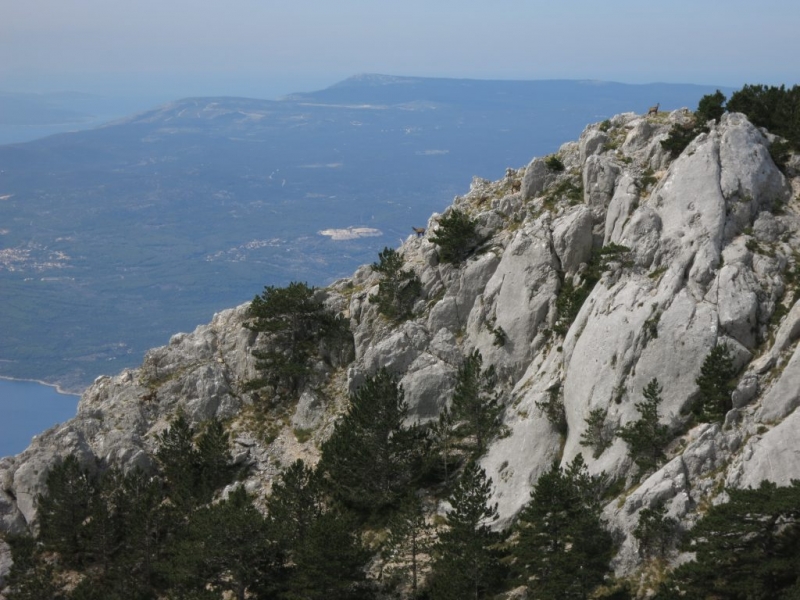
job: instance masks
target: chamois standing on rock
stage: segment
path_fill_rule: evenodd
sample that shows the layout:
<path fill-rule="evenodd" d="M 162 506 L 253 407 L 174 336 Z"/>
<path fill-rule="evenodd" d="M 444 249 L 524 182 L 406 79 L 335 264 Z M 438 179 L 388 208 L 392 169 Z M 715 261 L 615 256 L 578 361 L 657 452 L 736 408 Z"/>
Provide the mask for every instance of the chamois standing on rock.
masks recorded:
<path fill-rule="evenodd" d="M 412 230 L 416 233 L 417 237 L 422 237 L 425 233 L 426 229 L 425 228 L 421 228 L 415 227 L 412 226 Z"/>
<path fill-rule="evenodd" d="M 515 179 L 516 171 L 510 167 L 506 169 L 506 178 L 510 183 L 512 193 L 521 190 L 521 181 Z"/>
<path fill-rule="evenodd" d="M 657 115 L 659 110 L 660 103 L 657 103 L 656 105 L 649 108 L 647 114 L 647 116 L 652 115 Z"/>

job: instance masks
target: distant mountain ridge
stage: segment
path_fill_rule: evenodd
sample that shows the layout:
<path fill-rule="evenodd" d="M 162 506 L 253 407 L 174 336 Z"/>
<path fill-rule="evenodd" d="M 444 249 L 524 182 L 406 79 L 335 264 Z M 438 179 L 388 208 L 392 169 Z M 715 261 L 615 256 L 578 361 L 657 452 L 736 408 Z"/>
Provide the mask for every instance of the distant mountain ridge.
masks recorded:
<path fill-rule="evenodd" d="M 352 77 L 322 90 L 306 93 L 297 93 L 286 96 L 284 100 L 299 102 L 315 101 L 336 102 L 355 101 L 393 105 L 425 99 L 431 102 L 452 103 L 455 98 L 467 105 L 475 104 L 482 108 L 522 107 L 535 100 L 538 108 L 576 106 L 587 101 L 600 111 L 616 105 L 619 98 L 624 97 L 628 100 L 630 109 L 644 111 L 658 101 L 664 106 L 676 108 L 682 106 L 691 95 L 703 96 L 713 86 L 690 84 L 629 84 L 591 80 L 486 80 L 388 76 L 377 74 L 364 74 Z M 719 87 L 726 94 L 734 88 Z"/>

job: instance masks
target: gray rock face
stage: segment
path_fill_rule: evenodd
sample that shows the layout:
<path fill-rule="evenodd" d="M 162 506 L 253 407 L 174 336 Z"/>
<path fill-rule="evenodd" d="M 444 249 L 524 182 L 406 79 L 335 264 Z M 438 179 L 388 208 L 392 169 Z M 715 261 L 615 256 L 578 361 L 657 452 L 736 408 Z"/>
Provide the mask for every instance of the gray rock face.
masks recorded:
<path fill-rule="evenodd" d="M 608 135 L 603 131 L 592 129 L 587 129 L 581 137 L 579 144 L 580 162 L 585 163 L 588 157 L 600 153 L 609 140 Z"/>
<path fill-rule="evenodd" d="M 436 333 L 444 329 L 451 331 L 456 331 L 466 324 L 476 300 L 484 289 L 500 263 L 500 258 L 491 251 L 469 262 L 448 287 L 443 298 L 431 308 L 427 324 L 429 331 Z"/>
<path fill-rule="evenodd" d="M 634 179 L 627 173 L 621 176 L 614 194 L 611 199 L 606 213 L 605 226 L 604 245 L 611 242 L 620 244 L 622 232 L 631 214 L 639 203 L 639 191 Z M 653 223 L 644 228 L 647 233 L 653 229 Z M 638 244 L 636 247 L 638 252 Z"/>
<path fill-rule="evenodd" d="M 800 346 L 796 346 L 794 351 L 776 382 L 767 390 L 761 401 L 761 409 L 758 414 L 758 420 L 767 423 L 773 423 L 791 414 L 800 404 Z"/>
<path fill-rule="evenodd" d="M 536 343 L 536 334 L 547 318 L 559 283 L 556 271 L 557 262 L 552 250 L 552 235 L 546 223 L 537 221 L 517 231 L 503 254 L 501 261 L 485 288 L 482 296 L 477 299 L 469 318 L 467 327 L 468 345 L 480 350 L 486 364 L 494 364 L 502 376 L 516 379 L 524 371 L 532 356 Z M 500 344 L 494 331 L 500 329 L 505 333 L 505 340 Z"/>
<path fill-rule="evenodd" d="M 617 181 L 621 174 L 621 168 L 609 157 L 605 155 L 593 155 L 588 158 L 585 164 L 583 174 L 583 183 L 586 203 L 599 214 L 603 214 L 613 195 Z"/>
<path fill-rule="evenodd" d="M 523 177 L 521 185 L 521 192 L 523 200 L 536 197 L 541 194 L 544 189 L 555 180 L 555 175 L 547 169 L 544 159 L 540 158 L 535 158 L 528 166 Z"/>
<path fill-rule="evenodd" d="M 11 550 L 4 540 L 0 540 L 0 591 L 4 587 L 6 579 L 13 563 L 11 556 Z"/>
<path fill-rule="evenodd" d="M 242 327 L 246 306 L 216 314 L 210 324 L 198 327 L 193 333 L 173 336 L 168 345 L 148 352 L 141 368 L 112 377 L 101 377 L 83 393 L 75 419 L 40 434 L 23 453 L 0 461 L 0 481 L 4 483 L 0 496 L 0 523 L 4 531 L 19 533 L 36 519 L 35 497 L 44 491 L 45 479 L 50 467 L 72 453 L 87 467 L 93 468 L 98 459 L 125 469 L 150 467 L 155 434 L 163 429 L 180 408 L 193 426 L 213 416 L 224 419 L 241 412 L 243 401 L 234 387 L 254 375 L 249 351 L 254 341 L 252 333 Z"/>
<path fill-rule="evenodd" d="M 650 144 L 653 139 L 655 133 L 660 128 L 652 121 L 646 118 L 642 118 L 630 123 L 630 130 L 626 137 L 622 147 L 623 153 L 627 156 L 633 156 L 640 152 Z"/>
<path fill-rule="evenodd" d="M 292 419 L 292 425 L 295 429 L 306 430 L 311 430 L 317 428 L 321 422 L 325 411 L 324 399 L 318 394 L 311 390 L 306 390 L 301 395 Z"/>
<path fill-rule="evenodd" d="M 270 443 L 260 441 L 246 415 L 255 400 L 242 386 L 255 375 L 252 351 L 261 341 L 245 327 L 246 305 L 224 312 L 191 333 L 175 335 L 166 346 L 148 351 L 141 368 L 97 380 L 83 395 L 75 419 L 39 435 L 24 453 L 0 460 L 0 530 L 21 533 L 36 520 L 35 499 L 50 467 L 69 453 L 91 466 L 98 458 L 124 468 L 149 467 L 156 436 L 180 409 L 194 425 L 215 415 L 231 424 L 235 461 L 252 466 L 246 487 L 262 494 L 281 467 L 299 457 L 313 462 L 351 393 L 372 373 L 384 367 L 398 376 L 410 408 L 409 422 L 432 420 L 449 403 L 462 357 L 476 348 L 497 371 L 508 435 L 492 443 L 480 462 L 493 482 L 502 524 L 508 524 L 529 499 L 532 484 L 556 460 L 565 465 L 581 452 L 591 472 L 622 480 L 627 489 L 604 508 L 606 520 L 622 544 L 613 565 L 620 575 L 635 572 L 640 560 L 632 533 L 641 509 L 663 503 L 684 528 L 693 526 L 698 504 L 724 501 L 720 486 L 755 486 L 764 478 L 781 483 L 800 477 L 798 425 L 800 400 L 800 303 L 785 306 L 779 323 L 774 311 L 794 296 L 797 284 L 791 276 L 800 248 L 800 180 L 787 181 L 770 160 L 766 137 L 741 115 L 727 114 L 674 160 L 659 145 L 672 123 L 688 120 L 686 111 L 648 120 L 632 113 L 613 117 L 606 126 L 590 126 L 577 143 L 564 144 L 558 154 L 566 170 L 552 173 L 540 157 L 526 166 L 519 194 L 505 181 L 474 180 L 469 193 L 453 203 L 475 219 L 488 241 L 461 265 L 439 264 L 436 246 L 427 238 L 409 237 L 400 248 L 407 266 L 421 279 L 423 292 L 410 319 L 400 324 L 387 321 L 369 300 L 379 281 L 368 266 L 325 290 L 326 302 L 351 320 L 355 352 L 315 364 L 310 382 Z M 591 410 L 605 409 L 608 432 L 639 418 L 635 405 L 653 377 L 663 386 L 659 417 L 676 435 L 666 450 L 669 460 L 639 481 L 626 443 L 616 438 L 595 458 L 582 439 Z M 687 432 L 687 412 L 698 399 L 697 376 L 712 347 L 728 343 L 741 371 L 725 423 L 698 425 Z M 590 266 L 602 272 L 565 333 L 554 332 L 566 278 L 578 283 Z M 563 405 L 567 428 L 561 433 L 542 412 L 543 403 L 553 400 Z M 614 256 L 598 259 L 600 246 L 617 245 Z M 292 429 L 314 433 L 300 444 Z M 562 193 L 582 182 L 584 195 Z"/>
<path fill-rule="evenodd" d="M 559 218 L 553 224 L 553 246 L 560 262 L 560 269 L 567 273 L 575 273 L 580 265 L 590 260 L 593 243 L 592 233 L 593 219 L 592 212 L 585 207 L 581 206 Z"/>

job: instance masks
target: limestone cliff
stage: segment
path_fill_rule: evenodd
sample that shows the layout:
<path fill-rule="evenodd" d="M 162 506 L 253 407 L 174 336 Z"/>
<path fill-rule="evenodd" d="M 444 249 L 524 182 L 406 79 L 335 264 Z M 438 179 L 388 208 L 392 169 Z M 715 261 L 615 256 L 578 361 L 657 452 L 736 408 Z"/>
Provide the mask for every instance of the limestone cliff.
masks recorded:
<path fill-rule="evenodd" d="M 586 129 L 578 141 L 563 145 L 557 155 L 563 169 L 541 158 L 495 182 L 475 179 L 469 192 L 452 203 L 475 218 L 487 242 L 461 266 L 440 263 L 430 236 L 440 215 L 432 215 L 425 237 L 409 236 L 400 250 L 424 287 L 412 318 L 396 326 L 385 320 L 368 298 L 377 291 L 378 275 L 367 265 L 322 291 L 328 304 L 349 317 L 356 347 L 353 361 L 320 363 L 298 403 L 265 426 L 242 384 L 254 376 L 256 334 L 243 327 L 247 305 L 216 314 L 211 323 L 172 338 L 167 346 L 149 351 L 140 369 L 100 378 L 83 394 L 76 418 L 39 435 L 24 453 L 0 460 L 0 530 L 16 533 L 35 523 L 35 495 L 41 491 L 49 464 L 72 452 L 89 466 L 97 458 L 126 467 L 148 466 L 156 435 L 180 409 L 195 424 L 216 414 L 230 424 L 236 461 L 252 466 L 246 485 L 255 494 L 268 494 L 272 476 L 297 457 L 315 461 L 318 444 L 329 434 L 336 417 L 364 376 L 383 366 L 399 375 L 415 420 L 434 419 L 449 400 L 459 363 L 474 348 L 499 371 L 509 435 L 493 443 L 481 463 L 493 480 L 502 523 L 508 523 L 528 500 L 532 483 L 555 460 L 565 464 L 582 452 L 591 470 L 626 482 L 626 490 L 608 503 L 604 515 L 622 543 L 614 565 L 621 574 L 636 569 L 639 558 L 631 532 L 642 508 L 665 502 L 670 514 L 689 528 L 704 503 L 724 501 L 724 486 L 756 486 L 763 477 L 782 484 L 800 476 L 800 438 L 794 433 L 800 421 L 800 303 L 793 305 L 800 248 L 800 178 L 796 176 L 797 158 L 782 175 L 769 156 L 770 137 L 738 114 L 727 114 L 674 159 L 660 145 L 672 125 L 689 119 L 686 111 L 647 117 L 627 113 Z M 668 462 L 638 485 L 626 443 L 615 437 L 598 457 L 580 443 L 591 410 L 604 409 L 608 432 L 636 419 L 642 389 L 654 377 L 663 385 L 662 420 L 676 436 L 667 449 Z M 686 430 L 687 413 L 697 397 L 700 368 L 711 349 L 722 342 L 730 347 L 741 374 L 724 425 L 701 424 Z M 564 322 L 556 306 L 567 282 L 578 282 L 600 248 L 614 249 L 604 256 L 600 277 L 572 322 Z M 563 406 L 566 428 L 555 426 L 540 407 L 551 401 Z"/>

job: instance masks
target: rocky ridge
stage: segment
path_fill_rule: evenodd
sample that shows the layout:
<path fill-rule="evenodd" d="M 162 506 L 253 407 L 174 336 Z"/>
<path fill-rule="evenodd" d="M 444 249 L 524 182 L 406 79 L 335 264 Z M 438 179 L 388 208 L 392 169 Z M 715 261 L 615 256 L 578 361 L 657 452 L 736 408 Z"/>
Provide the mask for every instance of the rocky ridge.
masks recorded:
<path fill-rule="evenodd" d="M 476 348 L 500 375 L 508 435 L 492 444 L 481 462 L 493 481 L 502 524 L 508 524 L 529 498 L 531 486 L 555 460 L 565 465 L 582 452 L 591 472 L 625 481 L 625 491 L 608 502 L 604 516 L 621 544 L 614 566 L 619 574 L 634 573 L 640 561 L 632 531 L 642 508 L 665 504 L 670 515 L 689 528 L 707 503 L 725 501 L 724 486 L 754 486 L 765 478 L 783 485 L 800 476 L 800 441 L 795 434 L 800 400 L 800 302 L 793 305 L 800 248 L 800 180 L 796 158 L 785 177 L 769 157 L 770 136 L 739 114 L 726 114 L 674 159 L 660 146 L 673 124 L 689 120 L 688 110 L 648 117 L 627 113 L 588 127 L 578 141 L 565 144 L 557 154 L 562 170 L 543 157 L 495 182 L 478 179 L 451 205 L 475 217 L 486 241 L 463 266 L 442 264 L 429 237 L 441 215 L 432 215 L 424 237 L 410 236 L 399 248 L 424 287 L 412 318 L 396 326 L 383 319 L 368 297 L 377 290 L 378 277 L 368 265 L 321 291 L 329 305 L 350 318 L 356 352 L 350 364 L 318 363 L 313 380 L 295 406 L 264 424 L 243 384 L 254 376 L 256 334 L 244 327 L 247 304 L 221 313 L 191 333 L 172 336 L 168 345 L 148 351 L 140 368 L 97 379 L 83 395 L 75 418 L 36 437 L 21 455 L 0 459 L 0 531 L 16 534 L 36 524 L 35 496 L 42 491 L 48 466 L 71 452 L 91 467 L 100 460 L 127 468 L 148 467 L 156 436 L 180 409 L 194 425 L 215 415 L 229 423 L 236 462 L 252 466 L 245 486 L 258 496 L 268 494 L 272 477 L 297 457 L 313 462 L 349 395 L 368 374 L 384 366 L 400 377 L 414 420 L 433 420 L 449 400 L 458 367 L 466 354 Z M 591 410 L 606 409 L 605 425 L 610 432 L 635 419 L 642 389 L 654 377 L 664 387 L 660 418 L 674 433 L 665 465 L 639 483 L 625 442 L 615 438 L 597 458 L 580 442 Z M 687 412 L 697 398 L 699 369 L 712 347 L 727 343 L 741 372 L 725 424 L 699 424 L 687 430 Z M 559 327 L 557 302 L 566 281 L 578 282 L 600 247 L 615 249 L 604 259 L 602 275 L 572 322 Z M 565 428 L 554 425 L 540 407 L 551 400 L 564 407 Z"/>

